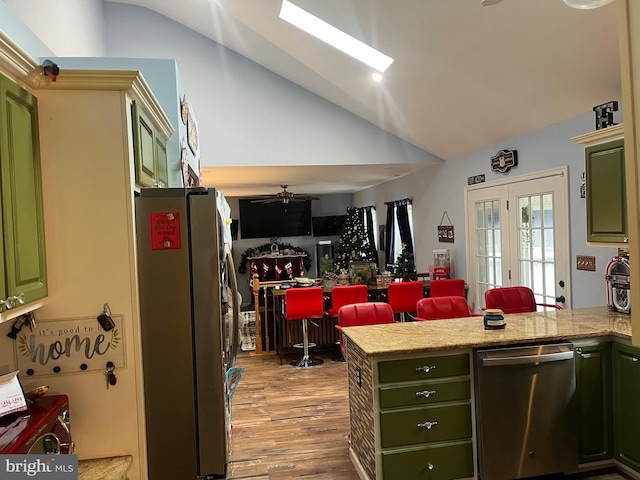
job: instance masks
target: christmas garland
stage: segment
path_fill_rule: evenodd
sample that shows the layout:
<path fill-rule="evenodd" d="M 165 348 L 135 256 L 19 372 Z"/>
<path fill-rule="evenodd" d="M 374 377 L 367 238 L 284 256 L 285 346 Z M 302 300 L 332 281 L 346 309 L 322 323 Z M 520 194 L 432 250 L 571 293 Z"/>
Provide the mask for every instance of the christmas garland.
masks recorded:
<path fill-rule="evenodd" d="M 240 264 L 238 270 L 239 274 L 245 274 L 247 271 L 247 263 L 250 257 L 255 257 L 267 254 L 271 254 L 273 243 L 268 243 L 261 246 L 247 249 L 242 255 Z M 303 260 L 304 267 L 308 272 L 311 267 L 311 257 L 309 253 L 302 248 L 286 244 L 277 243 L 278 249 L 280 252 L 284 252 L 284 255 L 304 255 Z"/>

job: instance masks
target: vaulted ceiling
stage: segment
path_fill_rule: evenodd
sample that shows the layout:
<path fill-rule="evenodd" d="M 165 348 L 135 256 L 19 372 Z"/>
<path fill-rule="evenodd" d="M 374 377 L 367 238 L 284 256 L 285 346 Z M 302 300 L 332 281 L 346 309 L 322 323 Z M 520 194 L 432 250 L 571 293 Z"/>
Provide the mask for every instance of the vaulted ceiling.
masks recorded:
<path fill-rule="evenodd" d="M 170 18 L 226 46 L 283 77 L 444 160 L 448 160 L 589 111 L 595 105 L 620 98 L 620 72 L 618 47 L 616 3 L 593 10 L 576 10 L 565 5 L 562 0 L 505 0 L 494 6 L 482 6 L 480 0 L 292 0 L 299 6 L 395 59 L 379 85 L 370 81 L 371 69 L 281 20 L 279 16 L 280 0 L 110 0 L 146 7 Z M 282 170 L 273 182 L 295 185 L 295 176 L 310 176 L 320 183 L 317 171 Z M 403 173 L 405 166 L 398 166 L 392 174 L 388 166 L 381 171 L 371 170 L 369 183 Z"/>

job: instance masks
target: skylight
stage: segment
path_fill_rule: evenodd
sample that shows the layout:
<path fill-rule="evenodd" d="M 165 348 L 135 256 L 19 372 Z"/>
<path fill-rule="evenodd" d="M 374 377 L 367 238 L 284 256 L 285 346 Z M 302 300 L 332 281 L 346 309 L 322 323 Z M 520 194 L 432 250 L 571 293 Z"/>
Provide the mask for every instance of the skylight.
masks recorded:
<path fill-rule="evenodd" d="M 389 67 L 394 60 L 388 56 L 378 51 L 327 23 L 315 16 L 286 0 L 283 0 L 280 13 L 280 18 L 360 61 L 382 73 Z"/>

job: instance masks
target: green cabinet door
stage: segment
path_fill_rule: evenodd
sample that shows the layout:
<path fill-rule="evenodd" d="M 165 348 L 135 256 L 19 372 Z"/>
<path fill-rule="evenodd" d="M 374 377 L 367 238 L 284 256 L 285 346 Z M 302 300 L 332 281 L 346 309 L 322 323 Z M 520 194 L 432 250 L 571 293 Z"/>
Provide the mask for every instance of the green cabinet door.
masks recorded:
<path fill-rule="evenodd" d="M 587 232 L 587 242 L 623 243 L 627 243 L 627 220 L 624 151 L 623 139 L 613 141 L 585 148 L 586 192 Z"/>
<path fill-rule="evenodd" d="M 613 429 L 611 379 L 611 345 L 608 341 L 602 343 L 575 346 L 576 393 L 578 409 L 579 441 L 579 464 L 598 461 L 609 460 L 613 458 Z"/>
<path fill-rule="evenodd" d="M 17 296 L 20 300 L 15 302 L 15 307 L 20 303 L 28 303 L 46 297 L 47 291 L 43 203 L 41 179 L 36 99 L 26 91 L 3 76 L 0 80 L 0 143 L 0 163 L 2 210 L 3 282 L 4 289 L 0 294 L 1 299 Z"/>
<path fill-rule="evenodd" d="M 137 105 L 134 100 L 131 107 L 132 111 L 134 151 L 134 157 L 136 177 L 136 184 L 143 186 L 155 186 L 164 187 L 168 186 L 168 171 L 167 162 L 166 141 L 161 136 L 157 134 L 154 126 L 149 118 Z"/>
<path fill-rule="evenodd" d="M 613 386 L 615 459 L 640 473 L 640 349 L 631 346 L 614 343 L 613 348 Z"/>

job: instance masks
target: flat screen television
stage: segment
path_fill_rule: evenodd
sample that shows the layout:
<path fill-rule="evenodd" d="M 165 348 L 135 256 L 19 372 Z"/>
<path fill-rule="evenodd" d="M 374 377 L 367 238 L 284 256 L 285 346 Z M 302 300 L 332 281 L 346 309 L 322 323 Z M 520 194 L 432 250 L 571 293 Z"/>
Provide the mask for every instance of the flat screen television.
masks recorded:
<path fill-rule="evenodd" d="M 285 205 L 281 202 L 263 203 L 252 203 L 252 199 L 239 199 L 240 225 L 240 234 L 242 239 L 302 236 L 310 236 L 312 232 L 311 200 L 291 202 Z"/>
<path fill-rule="evenodd" d="M 313 235 L 314 237 L 337 236 L 342 233 L 342 228 L 348 215 L 337 215 L 335 216 L 324 216 L 312 217 Z"/>

